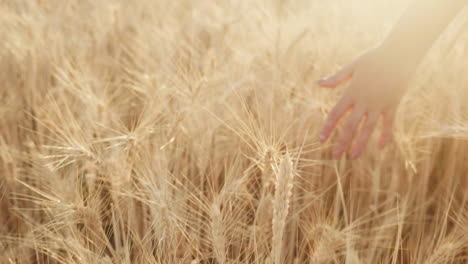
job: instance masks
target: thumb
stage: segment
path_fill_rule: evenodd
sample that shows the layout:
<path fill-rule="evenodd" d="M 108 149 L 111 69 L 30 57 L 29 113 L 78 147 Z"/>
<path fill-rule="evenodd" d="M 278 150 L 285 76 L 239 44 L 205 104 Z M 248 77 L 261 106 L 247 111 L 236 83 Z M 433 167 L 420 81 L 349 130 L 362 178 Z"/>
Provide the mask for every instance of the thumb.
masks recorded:
<path fill-rule="evenodd" d="M 316 83 L 322 87 L 333 88 L 349 80 L 353 76 L 354 68 L 355 70 L 357 64 L 360 60 L 363 55 L 361 55 L 351 63 L 341 69 L 341 70 L 334 74 L 328 77 L 321 79 Z"/>
<path fill-rule="evenodd" d="M 351 63 L 336 73 L 330 76 L 317 81 L 317 84 L 323 87 L 332 88 L 334 88 L 351 78 L 354 71 L 355 65 L 355 63 Z"/>

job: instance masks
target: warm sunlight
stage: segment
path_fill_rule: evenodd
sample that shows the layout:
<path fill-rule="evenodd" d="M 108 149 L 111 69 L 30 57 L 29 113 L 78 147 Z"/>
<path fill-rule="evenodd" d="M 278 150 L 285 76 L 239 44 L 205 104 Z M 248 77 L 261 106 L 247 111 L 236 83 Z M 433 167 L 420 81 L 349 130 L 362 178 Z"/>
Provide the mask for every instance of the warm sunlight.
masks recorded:
<path fill-rule="evenodd" d="M 0 264 L 54 263 L 255 264 L 403 263 L 468 264 L 468 64 L 468 0 L 177 0 L 105 0 L 16 0 L 0 2 Z"/>

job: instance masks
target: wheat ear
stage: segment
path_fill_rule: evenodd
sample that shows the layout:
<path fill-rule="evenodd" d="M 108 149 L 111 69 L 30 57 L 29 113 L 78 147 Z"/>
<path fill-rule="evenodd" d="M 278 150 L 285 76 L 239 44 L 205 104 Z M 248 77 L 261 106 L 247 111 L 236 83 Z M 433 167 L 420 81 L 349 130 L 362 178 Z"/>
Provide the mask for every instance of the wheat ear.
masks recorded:
<path fill-rule="evenodd" d="M 294 175 L 292 162 L 289 155 L 285 154 L 281 160 L 279 168 L 276 173 L 275 195 L 273 205 L 273 212 L 272 229 L 273 233 L 272 240 L 272 249 L 271 256 L 275 264 L 280 264 L 282 256 L 284 230 L 286 225 L 286 219 L 289 207 L 289 200 L 291 195 L 293 184 L 293 179 Z"/>

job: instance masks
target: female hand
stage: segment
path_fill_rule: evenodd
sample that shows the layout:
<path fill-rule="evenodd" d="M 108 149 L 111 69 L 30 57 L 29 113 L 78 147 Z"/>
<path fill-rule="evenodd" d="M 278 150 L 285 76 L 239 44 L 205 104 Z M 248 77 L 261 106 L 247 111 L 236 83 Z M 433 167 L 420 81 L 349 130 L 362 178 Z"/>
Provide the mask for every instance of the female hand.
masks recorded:
<path fill-rule="evenodd" d="M 399 60 L 394 56 L 378 47 L 366 52 L 336 74 L 317 82 L 323 87 L 333 88 L 350 79 L 352 81 L 337 104 L 329 114 L 320 135 L 320 139 L 322 143 L 327 140 L 340 120 L 346 113 L 350 112 L 335 145 L 333 154 L 338 160 L 346 150 L 351 147 L 350 154 L 352 158 L 357 158 L 362 154 L 381 116 L 383 120 L 382 130 L 379 141 L 379 147 L 383 148 L 392 138 L 393 124 L 397 107 L 408 85 L 411 75 L 415 68 L 413 64 Z M 350 146 L 354 137 L 354 146 Z"/>

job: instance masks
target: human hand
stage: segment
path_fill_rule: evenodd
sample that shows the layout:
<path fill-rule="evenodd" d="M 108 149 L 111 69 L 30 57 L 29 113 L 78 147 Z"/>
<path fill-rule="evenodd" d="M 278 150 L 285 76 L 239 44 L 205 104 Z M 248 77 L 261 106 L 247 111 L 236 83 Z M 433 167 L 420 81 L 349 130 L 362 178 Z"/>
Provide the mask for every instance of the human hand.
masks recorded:
<path fill-rule="evenodd" d="M 398 56 L 394 56 L 378 48 L 374 48 L 357 57 L 354 61 L 332 76 L 319 80 L 318 84 L 323 87 L 333 88 L 346 81 L 351 80 L 350 84 L 339 101 L 329 114 L 320 135 L 320 140 L 323 144 L 329 137 L 340 120 L 346 113 L 350 112 L 335 145 L 333 153 L 334 158 L 339 159 L 346 150 L 351 147 L 350 152 L 351 158 L 357 158 L 362 154 L 381 116 L 383 120 L 382 130 L 378 144 L 381 149 L 392 139 L 393 124 L 397 107 L 405 91 L 415 66 L 398 60 Z M 354 137 L 354 146 L 350 146 Z"/>

